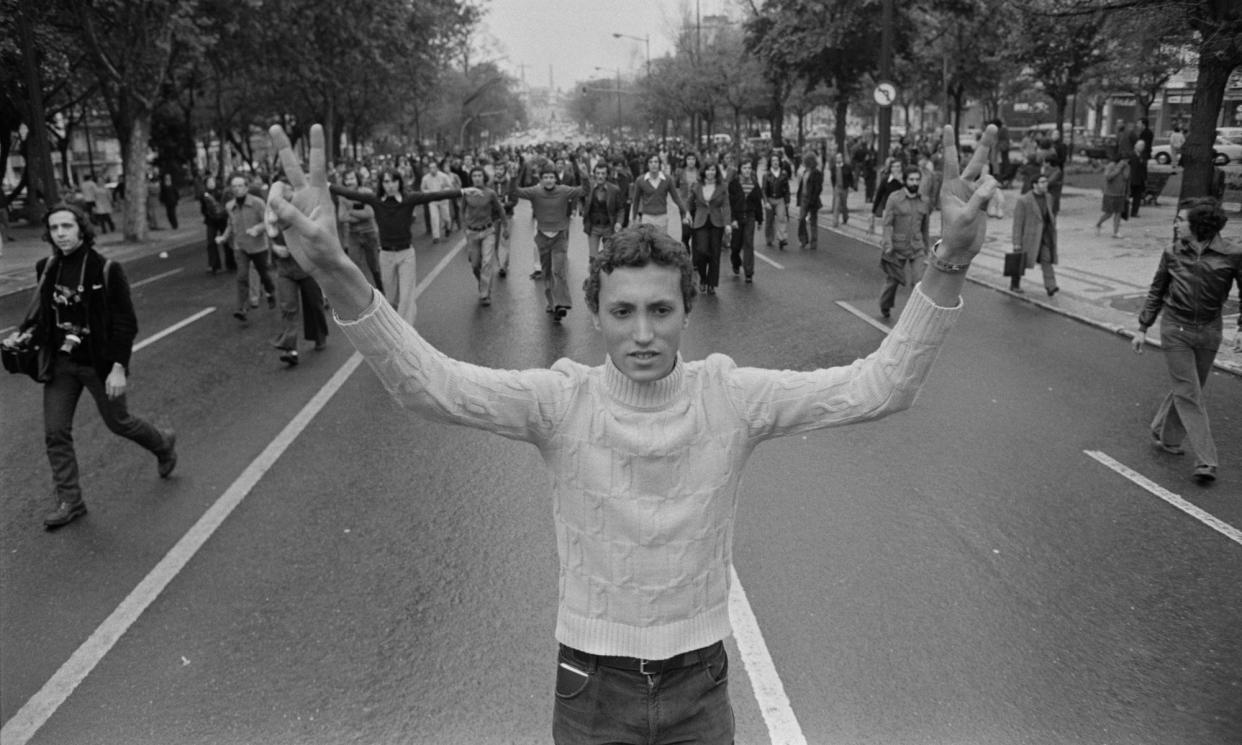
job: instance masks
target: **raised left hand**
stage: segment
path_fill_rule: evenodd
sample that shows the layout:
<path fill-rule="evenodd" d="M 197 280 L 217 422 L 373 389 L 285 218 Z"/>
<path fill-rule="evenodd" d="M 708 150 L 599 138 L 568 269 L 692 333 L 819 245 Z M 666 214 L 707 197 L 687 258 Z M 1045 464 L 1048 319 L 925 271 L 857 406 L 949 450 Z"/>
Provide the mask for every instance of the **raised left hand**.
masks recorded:
<path fill-rule="evenodd" d="M 984 168 L 997 141 L 998 134 L 996 125 L 989 125 L 977 145 L 965 170 L 960 170 L 954 130 L 950 125 L 943 129 L 943 182 L 940 193 L 940 206 L 942 213 L 942 229 L 940 257 L 949 263 L 958 264 L 970 263 L 981 249 L 986 237 L 987 218 L 986 205 L 998 187 L 997 181 L 990 175 L 984 174 Z"/>

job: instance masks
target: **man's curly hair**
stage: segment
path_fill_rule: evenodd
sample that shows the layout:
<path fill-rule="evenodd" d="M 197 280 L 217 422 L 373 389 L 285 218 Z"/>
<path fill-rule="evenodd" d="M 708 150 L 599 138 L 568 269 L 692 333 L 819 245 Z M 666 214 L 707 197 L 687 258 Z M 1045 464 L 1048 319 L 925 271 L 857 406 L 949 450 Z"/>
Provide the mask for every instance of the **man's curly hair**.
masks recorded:
<path fill-rule="evenodd" d="M 586 302 L 592 313 L 599 313 L 600 273 L 611 273 L 614 269 L 627 267 L 640 268 L 652 264 L 678 269 L 680 276 L 684 311 L 689 314 L 697 293 L 694 281 L 694 271 L 690 257 L 683 244 L 652 223 L 631 226 L 615 234 L 610 241 L 605 242 L 597 256 L 591 262 L 588 276 L 583 285 Z"/>
<path fill-rule="evenodd" d="M 1186 211 L 1186 219 L 1190 232 L 1196 240 L 1204 242 L 1209 240 L 1221 231 L 1227 222 L 1227 218 L 1219 200 L 1213 197 L 1204 197 L 1185 198 L 1179 204 L 1179 210 Z"/>

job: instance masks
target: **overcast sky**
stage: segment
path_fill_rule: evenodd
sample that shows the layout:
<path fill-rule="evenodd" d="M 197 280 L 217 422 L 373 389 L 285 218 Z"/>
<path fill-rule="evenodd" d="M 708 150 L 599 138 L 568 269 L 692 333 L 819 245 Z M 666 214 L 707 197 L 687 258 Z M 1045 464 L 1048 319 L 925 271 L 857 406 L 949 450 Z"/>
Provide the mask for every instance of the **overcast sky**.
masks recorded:
<path fill-rule="evenodd" d="M 518 65 L 525 65 L 525 79 L 531 86 L 548 86 L 550 66 L 555 86 L 565 90 L 575 82 L 605 74 L 593 70 L 597 66 L 606 68 L 611 76 L 619 66 L 623 76 L 640 72 L 645 62 L 646 49 L 643 41 L 613 38 L 613 33 L 649 38 L 652 59 L 665 55 L 671 50 L 676 31 L 687 14 L 693 19 L 696 0 L 485 0 L 486 13 L 483 24 L 482 60 L 508 56 L 498 64 L 517 78 L 521 75 Z M 698 0 L 702 16 L 720 13 L 735 0 Z"/>

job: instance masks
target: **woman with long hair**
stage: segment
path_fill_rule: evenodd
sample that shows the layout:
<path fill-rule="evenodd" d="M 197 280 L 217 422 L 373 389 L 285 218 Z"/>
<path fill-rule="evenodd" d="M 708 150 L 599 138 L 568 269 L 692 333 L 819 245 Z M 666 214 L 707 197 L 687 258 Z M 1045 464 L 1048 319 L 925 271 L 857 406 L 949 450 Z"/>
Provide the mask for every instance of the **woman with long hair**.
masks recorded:
<path fill-rule="evenodd" d="M 691 188 L 691 198 L 688 205 L 693 216 L 693 265 L 699 276 L 701 291 L 706 295 L 714 295 L 719 282 L 721 249 L 728 231 L 736 227 L 732 215 L 727 185 L 724 181 L 719 166 L 714 164 L 702 169 L 702 180 Z"/>

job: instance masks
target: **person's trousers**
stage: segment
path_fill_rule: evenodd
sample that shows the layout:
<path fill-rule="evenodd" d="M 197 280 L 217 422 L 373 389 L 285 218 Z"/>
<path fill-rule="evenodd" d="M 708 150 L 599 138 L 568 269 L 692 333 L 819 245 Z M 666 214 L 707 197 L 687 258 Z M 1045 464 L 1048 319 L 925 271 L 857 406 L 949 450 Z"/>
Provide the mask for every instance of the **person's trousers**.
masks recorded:
<path fill-rule="evenodd" d="M 810 249 L 816 249 L 818 240 L 818 209 L 809 209 L 800 207 L 799 210 L 798 236 L 800 244 Z"/>
<path fill-rule="evenodd" d="M 1139 216 L 1139 209 L 1142 204 L 1145 194 L 1145 185 L 1131 185 L 1131 206 L 1129 214 L 1131 218 Z"/>
<path fill-rule="evenodd" d="M 694 267 L 698 274 L 701 284 L 710 287 L 716 287 L 719 283 L 719 274 L 720 256 L 722 248 L 724 228 L 711 225 L 710 222 L 696 229 L 694 234 L 692 262 Z"/>
<path fill-rule="evenodd" d="M 82 500 L 73 434 L 73 422 L 77 404 L 84 388 L 90 393 L 107 428 L 113 433 L 130 440 L 158 456 L 166 446 L 162 433 L 147 421 L 128 413 L 125 394 L 114 399 L 107 396 L 105 384 L 93 367 L 75 362 L 66 355 L 57 353 L 53 365 L 52 378 L 44 384 L 43 397 L 45 444 L 57 498 L 61 502 L 77 503 Z"/>
<path fill-rule="evenodd" d="M 1197 326 L 1181 324 L 1165 315 L 1161 323 L 1161 342 L 1169 375 L 1173 382 L 1173 388 L 1162 401 L 1151 423 L 1151 429 L 1167 444 L 1175 446 L 1187 441 L 1196 459 L 1196 465 L 1218 466 L 1217 451 L 1211 434 L 1208 416 L 1203 399 L 1203 388 L 1206 384 L 1223 336 L 1222 321 L 1218 318 L 1215 322 Z"/>
<path fill-rule="evenodd" d="M 500 229 L 495 231 L 494 236 L 494 249 L 496 256 L 497 267 L 502 271 L 508 273 L 510 253 L 510 235 L 512 216 L 506 215 L 504 222 Z"/>
<path fill-rule="evenodd" d="M 278 304 L 281 313 L 282 329 L 274 344 L 281 349 L 294 351 L 298 349 L 297 335 L 300 320 L 304 338 L 318 345 L 326 341 L 328 334 L 328 324 L 324 309 L 322 291 L 313 278 L 307 276 L 295 277 L 278 270 L 276 281 Z"/>
<path fill-rule="evenodd" d="M 572 308 L 572 301 L 567 282 L 568 266 L 567 250 L 568 244 L 568 229 L 563 229 L 551 237 L 538 230 L 535 234 L 535 243 L 538 250 L 545 290 L 545 296 L 548 306 L 554 309 L 561 307 Z"/>
<path fill-rule="evenodd" d="M 417 283 L 415 250 L 411 247 L 392 249 L 382 246 L 379 258 L 383 291 L 387 300 L 410 325 L 414 325 L 416 317 L 416 291 Z"/>
<path fill-rule="evenodd" d="M 491 227 L 480 230 L 467 229 L 466 234 L 467 257 L 477 281 L 478 298 L 483 299 L 490 299 L 494 272 L 496 267 L 495 240 L 495 230 Z"/>
<path fill-rule="evenodd" d="M 365 273 L 369 273 L 374 287 L 382 293 L 384 292 L 382 275 L 380 264 L 380 247 L 376 231 L 356 232 L 351 230 L 349 234 L 349 252 L 355 263 Z"/>
<path fill-rule="evenodd" d="M 438 239 L 451 231 L 452 223 L 450 200 L 442 200 L 430 203 L 430 215 L 431 231 L 434 239 Z"/>
<path fill-rule="evenodd" d="M 587 235 L 588 239 L 588 253 L 589 259 L 593 259 L 598 255 L 601 242 L 610 240 L 614 232 L 612 226 L 598 226 L 590 229 Z"/>
<path fill-rule="evenodd" d="M 97 212 L 92 215 L 100 229 L 101 232 L 105 233 L 113 231 L 116 229 L 110 212 Z"/>
<path fill-rule="evenodd" d="M 559 648 L 553 715 L 553 742 L 557 745 L 596 745 L 623 743 L 666 745 L 686 743 L 705 745 L 732 745 L 735 735 L 735 720 L 728 692 L 728 657 L 722 642 L 677 656 L 667 668 L 632 661 L 588 655 L 563 645 Z M 654 667 L 658 672 L 643 672 Z"/>
<path fill-rule="evenodd" d="M 754 271 L 754 239 L 756 218 L 752 215 L 745 215 L 737 220 L 738 228 L 732 232 L 730 243 L 730 254 L 731 266 L 735 274 L 742 269 L 747 278 L 753 277 Z"/>
<path fill-rule="evenodd" d="M 668 232 L 669 222 L 669 216 L 666 212 L 662 214 L 654 215 L 644 214 L 640 216 L 640 224 L 651 224 L 656 225 L 666 233 Z"/>
<path fill-rule="evenodd" d="M 1040 260 L 1035 263 L 1040 267 L 1045 291 L 1050 292 L 1058 287 L 1054 267 L 1050 262 Z M 1020 288 L 1021 276 L 1015 276 L 1010 278 L 1010 288 L 1015 290 Z"/>
<path fill-rule="evenodd" d="M 268 258 L 268 251 L 264 250 L 251 254 L 239 249 L 234 251 L 237 268 L 237 308 L 244 313 L 248 310 L 248 304 L 252 296 L 250 282 L 250 270 L 253 265 L 264 292 L 274 293 L 275 289 Z"/>
<path fill-rule="evenodd" d="M 897 256 L 882 260 L 885 272 L 885 284 L 881 294 L 879 303 L 882 313 L 888 313 L 894 307 L 898 286 L 913 286 L 921 276 L 921 270 L 924 264 L 924 259 L 922 254 L 908 257 Z"/>
<path fill-rule="evenodd" d="M 848 200 L 849 191 L 846 189 L 834 189 L 833 220 L 833 225 L 847 224 L 849 219 Z"/>
<path fill-rule="evenodd" d="M 171 229 L 178 229 L 177 210 L 177 206 L 174 202 L 173 204 L 164 204 L 166 216 L 170 225 Z"/>
<path fill-rule="evenodd" d="M 765 212 L 764 233 L 766 245 L 771 246 L 774 242 L 783 243 L 787 241 L 788 208 L 784 200 L 777 198 L 770 198 L 765 200 Z"/>
<path fill-rule="evenodd" d="M 207 237 L 206 248 L 208 264 L 211 271 L 216 272 L 221 269 L 221 245 L 215 240 L 222 231 L 218 226 L 211 223 L 205 223 Z M 232 252 L 226 248 L 223 252 L 226 266 L 229 271 L 236 271 L 236 262 Z"/>

